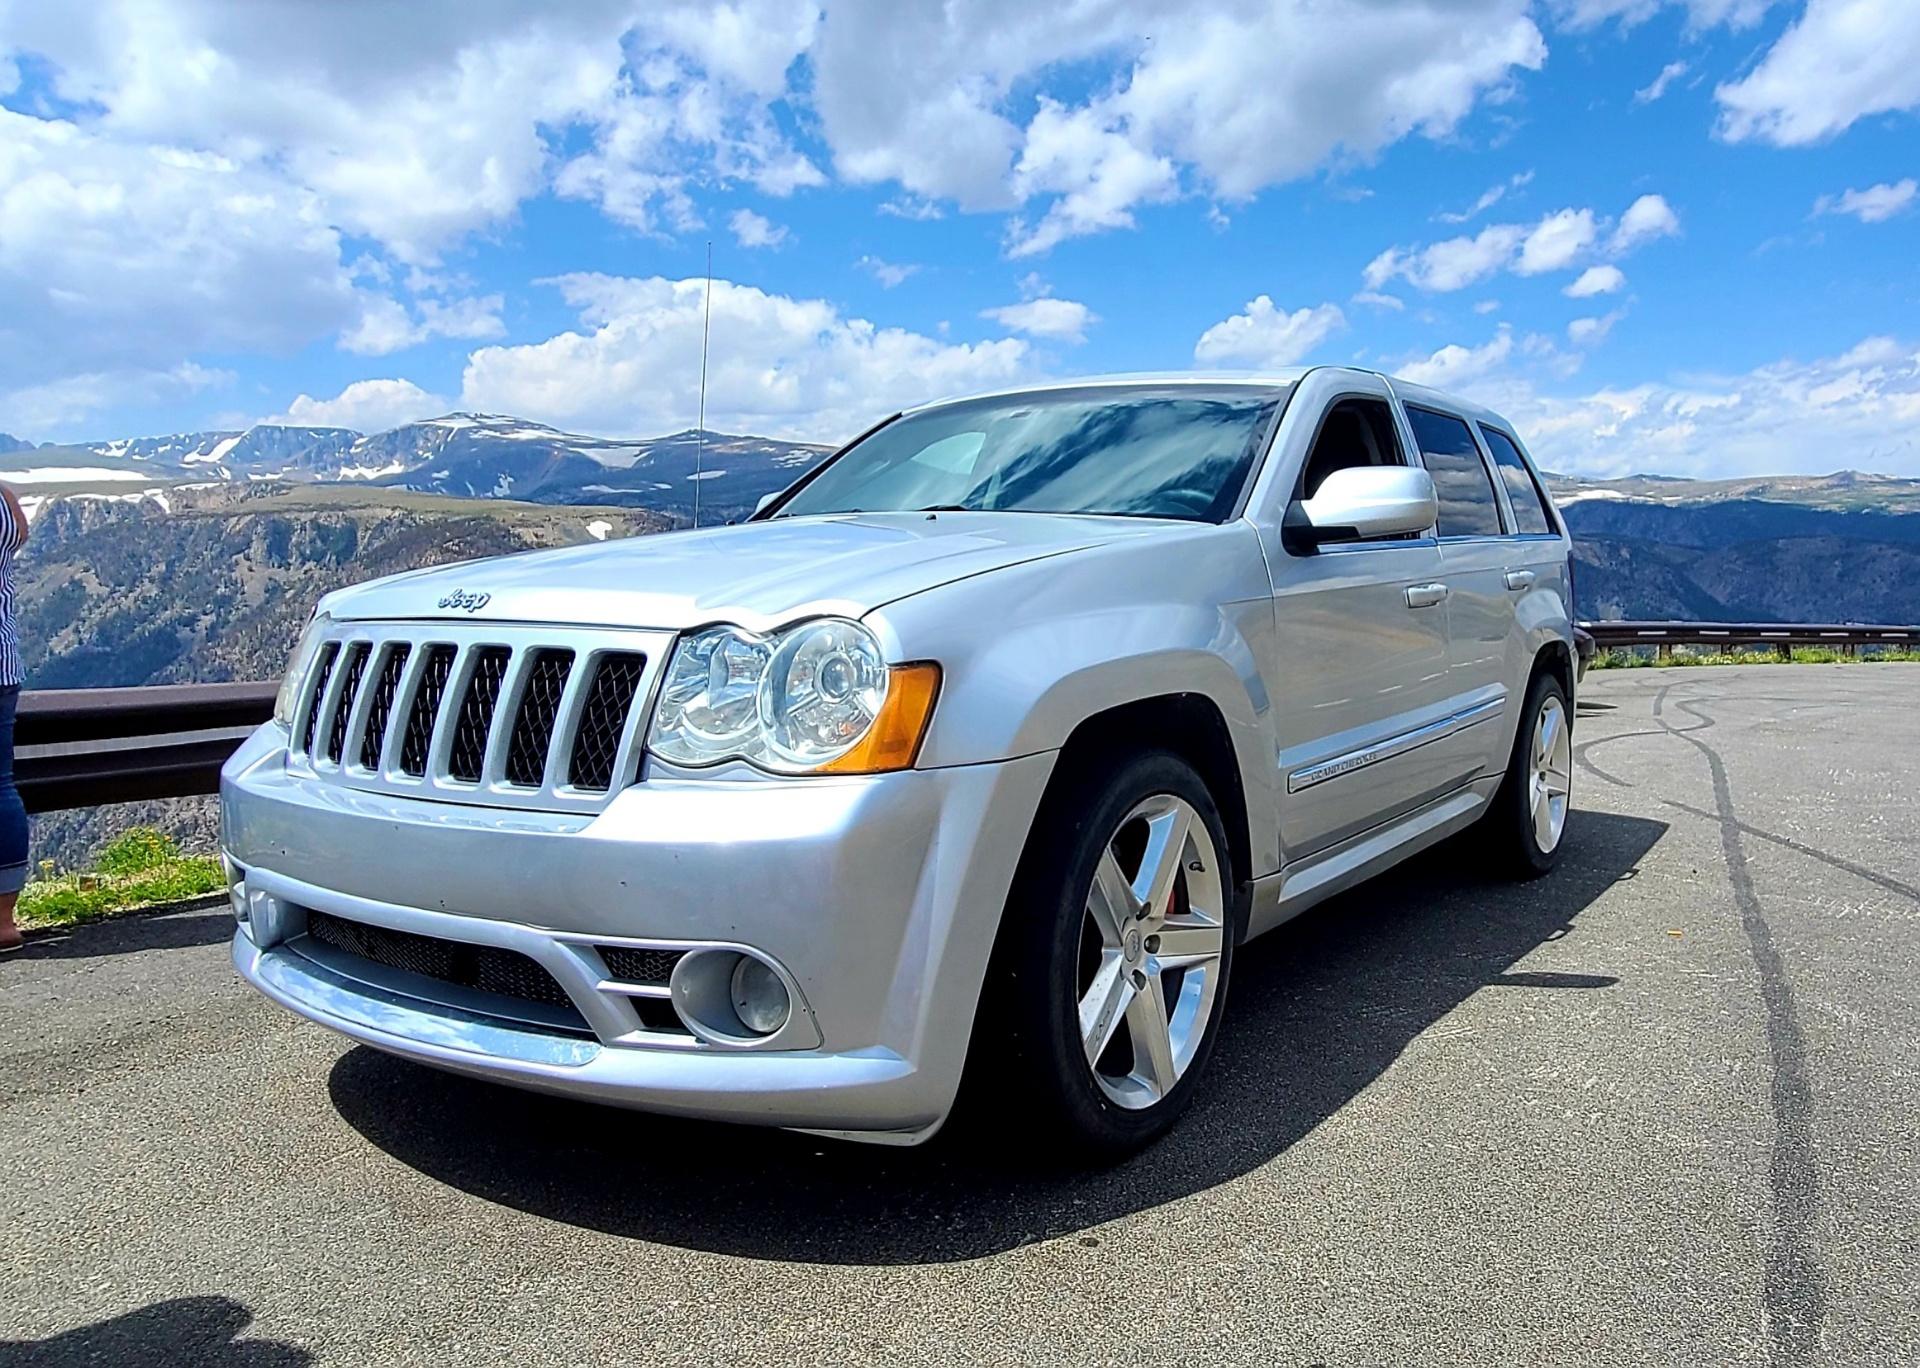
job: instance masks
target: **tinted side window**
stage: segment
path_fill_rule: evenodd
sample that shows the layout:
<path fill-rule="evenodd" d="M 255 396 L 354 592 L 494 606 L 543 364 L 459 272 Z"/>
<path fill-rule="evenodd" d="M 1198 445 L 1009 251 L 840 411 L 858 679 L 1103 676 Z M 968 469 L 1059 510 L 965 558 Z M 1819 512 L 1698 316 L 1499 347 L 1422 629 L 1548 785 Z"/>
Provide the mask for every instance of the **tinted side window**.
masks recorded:
<path fill-rule="evenodd" d="M 1546 509 L 1544 496 L 1535 483 L 1516 445 L 1498 430 L 1482 426 L 1481 430 L 1507 491 L 1516 522 L 1516 531 L 1521 534 L 1547 534 L 1554 530 Z"/>
<path fill-rule="evenodd" d="M 1407 413 L 1424 462 L 1434 481 L 1439 504 L 1438 534 L 1442 537 L 1497 536 L 1503 533 L 1496 496 L 1480 452 L 1466 423 L 1457 418 L 1409 406 Z"/>
<path fill-rule="evenodd" d="M 1337 402 L 1326 415 L 1301 475 L 1300 497 L 1312 499 L 1327 476 L 1337 470 L 1351 467 L 1405 465 L 1389 407 L 1385 401 L 1348 397 Z"/>

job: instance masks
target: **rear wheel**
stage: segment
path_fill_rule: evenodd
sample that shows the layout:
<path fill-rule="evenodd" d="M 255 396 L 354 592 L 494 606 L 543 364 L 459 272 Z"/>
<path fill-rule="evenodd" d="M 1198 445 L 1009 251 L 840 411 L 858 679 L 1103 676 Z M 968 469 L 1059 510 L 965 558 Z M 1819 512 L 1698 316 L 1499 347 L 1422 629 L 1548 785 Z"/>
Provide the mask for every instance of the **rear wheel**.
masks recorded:
<path fill-rule="evenodd" d="M 1543 671 L 1532 680 L 1505 779 L 1484 820 L 1484 831 L 1502 862 L 1515 876 L 1534 879 L 1550 871 L 1558 861 L 1569 817 L 1572 765 L 1571 712 L 1564 687 L 1554 675 Z"/>
<path fill-rule="evenodd" d="M 1003 1052 L 1018 1085 L 1050 1132 L 1080 1148 L 1122 1153 L 1158 1137 L 1184 1112 L 1213 1045 L 1240 921 L 1239 896 L 1218 811 L 1201 777 L 1178 756 L 1155 752 L 1087 775 L 1044 808 L 1020 868 L 998 951 L 974 1076 L 994 1072 L 992 1052 Z"/>

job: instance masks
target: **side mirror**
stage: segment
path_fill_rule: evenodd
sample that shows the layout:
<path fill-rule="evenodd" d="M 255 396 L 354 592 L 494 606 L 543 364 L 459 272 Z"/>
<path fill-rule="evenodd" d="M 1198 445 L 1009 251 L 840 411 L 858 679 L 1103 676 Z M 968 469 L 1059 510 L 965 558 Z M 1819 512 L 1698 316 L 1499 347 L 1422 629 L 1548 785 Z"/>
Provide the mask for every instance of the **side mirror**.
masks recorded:
<path fill-rule="evenodd" d="M 753 514 L 756 517 L 779 497 L 780 491 L 762 495 L 756 503 Z"/>
<path fill-rule="evenodd" d="M 1323 544 L 1387 538 L 1426 531 L 1436 523 L 1438 508 L 1433 480 L 1426 470 L 1400 466 L 1347 467 L 1328 474 L 1312 497 L 1290 504 L 1282 528 L 1289 547 L 1308 550 Z"/>

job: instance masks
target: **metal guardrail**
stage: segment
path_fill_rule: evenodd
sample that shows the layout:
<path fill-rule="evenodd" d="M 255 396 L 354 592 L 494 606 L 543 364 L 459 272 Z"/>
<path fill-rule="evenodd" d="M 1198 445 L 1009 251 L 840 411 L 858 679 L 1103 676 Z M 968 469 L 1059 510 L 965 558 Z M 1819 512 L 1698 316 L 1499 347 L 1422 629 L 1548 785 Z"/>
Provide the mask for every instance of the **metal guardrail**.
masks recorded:
<path fill-rule="evenodd" d="M 220 768 L 247 733 L 270 717 L 277 683 L 262 681 L 154 687 L 28 691 L 21 695 L 16 728 L 16 780 L 30 812 L 130 801 L 214 793 Z M 1850 652 L 1865 646 L 1920 647 L 1920 626 L 1614 621 L 1580 623 L 1599 649 L 1646 646 L 1665 656 L 1674 645 L 1746 646 L 1773 645 L 1785 656 L 1794 645 L 1828 645 Z"/>
<path fill-rule="evenodd" d="M 248 732 L 270 717 L 278 684 L 269 681 L 149 687 L 26 691 L 21 694 L 16 723 L 16 781 L 29 812 L 37 812 L 126 801 L 209 794 L 217 790 L 219 769 Z"/>
<path fill-rule="evenodd" d="M 1785 660 L 1794 646 L 1829 646 L 1852 655 L 1864 646 L 1920 648 L 1920 626 L 1843 624 L 1721 623 L 1689 623 L 1665 621 L 1605 621 L 1580 624 L 1594 639 L 1598 649 L 1641 646 L 1654 648 L 1658 656 L 1667 657 L 1674 645 L 1700 645 L 1724 648 L 1739 646 L 1773 646 Z"/>

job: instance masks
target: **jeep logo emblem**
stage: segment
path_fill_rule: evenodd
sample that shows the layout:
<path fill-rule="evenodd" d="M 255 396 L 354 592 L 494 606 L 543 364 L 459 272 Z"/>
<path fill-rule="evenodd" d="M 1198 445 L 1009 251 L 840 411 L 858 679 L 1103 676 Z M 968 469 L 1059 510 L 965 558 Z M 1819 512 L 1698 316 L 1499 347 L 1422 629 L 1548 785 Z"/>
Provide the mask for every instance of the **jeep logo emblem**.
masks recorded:
<path fill-rule="evenodd" d="M 487 593 L 455 590 L 438 600 L 438 607 L 444 610 L 451 609 L 474 613 L 485 607 L 490 601 L 491 595 Z"/>

